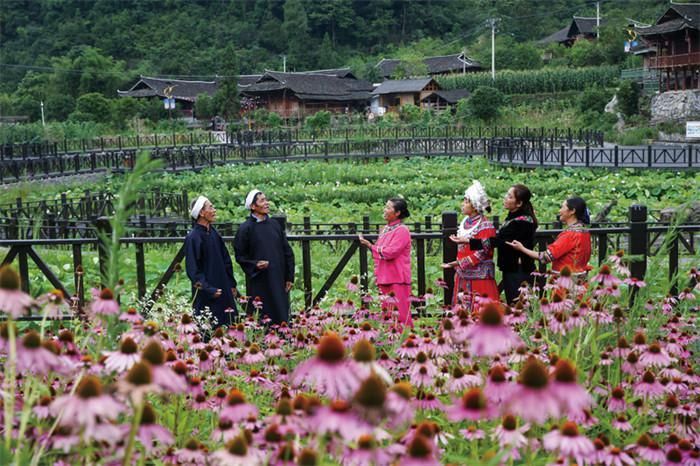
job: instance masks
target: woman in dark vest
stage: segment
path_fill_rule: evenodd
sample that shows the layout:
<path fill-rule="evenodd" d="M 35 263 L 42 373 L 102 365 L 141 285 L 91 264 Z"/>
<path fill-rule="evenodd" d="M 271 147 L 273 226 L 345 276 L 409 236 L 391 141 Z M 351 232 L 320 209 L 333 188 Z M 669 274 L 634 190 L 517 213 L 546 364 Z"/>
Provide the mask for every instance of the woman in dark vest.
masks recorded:
<path fill-rule="evenodd" d="M 519 289 L 522 283 L 526 282 L 532 285 L 533 281 L 532 273 L 535 269 L 534 260 L 526 254 L 511 247 L 505 243 L 516 240 L 529 249 L 534 248 L 534 235 L 537 228 L 537 221 L 531 201 L 532 193 L 525 185 L 515 184 L 508 190 L 503 203 L 509 213 L 495 236 L 484 240 L 489 242 L 489 246 L 498 250 L 497 265 L 502 274 L 502 286 L 505 293 L 507 303 L 512 304 L 519 299 Z M 477 239 L 471 239 L 470 244 L 471 249 L 484 247 L 482 241 Z"/>

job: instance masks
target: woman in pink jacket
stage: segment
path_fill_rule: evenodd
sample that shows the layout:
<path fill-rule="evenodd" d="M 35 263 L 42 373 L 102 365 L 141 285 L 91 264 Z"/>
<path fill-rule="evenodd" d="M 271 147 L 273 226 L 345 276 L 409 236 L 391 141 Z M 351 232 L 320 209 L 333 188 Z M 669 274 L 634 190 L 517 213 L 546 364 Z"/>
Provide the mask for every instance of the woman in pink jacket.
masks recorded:
<path fill-rule="evenodd" d="M 401 198 L 393 198 L 388 200 L 384 209 L 384 219 L 388 222 L 380 233 L 376 243 L 372 243 L 360 234 L 359 239 L 360 243 L 371 250 L 375 264 L 375 274 L 376 282 L 382 294 L 387 295 L 393 292 L 401 324 L 413 327 L 409 298 L 411 294 L 411 236 L 407 227 L 403 224 L 402 220 L 410 215 L 405 200 Z"/>

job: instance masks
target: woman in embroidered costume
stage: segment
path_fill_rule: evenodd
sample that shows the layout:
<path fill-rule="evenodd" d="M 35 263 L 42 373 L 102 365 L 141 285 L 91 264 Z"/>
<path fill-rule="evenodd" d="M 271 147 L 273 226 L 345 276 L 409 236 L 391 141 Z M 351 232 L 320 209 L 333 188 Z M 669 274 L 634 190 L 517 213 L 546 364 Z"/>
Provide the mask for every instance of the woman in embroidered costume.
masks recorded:
<path fill-rule="evenodd" d="M 459 227 L 457 235 L 449 236 L 451 240 L 459 245 L 456 261 L 442 264 L 442 268 L 455 268 L 455 280 L 452 305 L 457 305 L 459 292 L 463 293 L 464 303 L 468 311 L 476 311 L 475 299 L 486 297 L 495 302 L 499 302 L 499 292 L 495 280 L 495 269 L 493 259 L 493 250 L 489 241 L 483 241 L 494 237 L 496 233 L 494 226 L 484 215 L 490 211 L 489 200 L 483 187 L 478 181 L 474 181 L 472 185 L 467 189 L 461 207 L 462 212 L 465 216 Z M 470 242 L 473 238 L 482 241 L 481 247 L 477 250 L 471 249 Z"/>
<path fill-rule="evenodd" d="M 537 252 L 527 248 L 520 242 L 516 240 L 506 243 L 529 257 L 544 263 L 552 262 L 552 272 L 560 273 L 564 267 L 568 267 L 572 274 L 584 279 L 586 274 L 591 268 L 588 264 L 591 256 L 591 243 L 590 234 L 585 226 L 590 222 L 590 216 L 584 200 L 579 197 L 572 197 L 563 202 L 559 211 L 560 221 L 566 225 L 565 230 L 557 236 L 556 240 L 542 252 Z"/>
<path fill-rule="evenodd" d="M 375 263 L 375 278 L 381 294 L 387 295 L 383 305 L 384 309 L 395 307 L 398 311 L 399 322 L 403 325 L 413 326 L 410 308 L 411 282 L 411 236 L 407 227 L 403 224 L 402 220 L 410 215 L 406 201 L 401 198 L 392 198 L 387 201 L 384 210 L 384 217 L 387 223 L 380 233 L 375 244 L 364 238 L 362 234 L 358 235 L 360 243 L 370 249 Z"/>
<path fill-rule="evenodd" d="M 515 250 L 506 244 L 507 241 L 519 240 L 527 249 L 534 247 L 534 235 L 537 228 L 537 221 L 531 201 L 532 193 L 525 185 L 515 184 L 508 191 L 502 204 L 509 212 L 505 220 L 494 237 L 484 240 L 474 238 L 470 242 L 470 248 L 475 251 L 482 248 L 484 243 L 498 252 L 497 266 L 502 273 L 502 285 L 507 304 L 513 304 L 520 297 L 520 288 L 523 282 L 533 285 L 533 278 L 532 273 L 535 269 L 534 260 L 520 251 Z"/>

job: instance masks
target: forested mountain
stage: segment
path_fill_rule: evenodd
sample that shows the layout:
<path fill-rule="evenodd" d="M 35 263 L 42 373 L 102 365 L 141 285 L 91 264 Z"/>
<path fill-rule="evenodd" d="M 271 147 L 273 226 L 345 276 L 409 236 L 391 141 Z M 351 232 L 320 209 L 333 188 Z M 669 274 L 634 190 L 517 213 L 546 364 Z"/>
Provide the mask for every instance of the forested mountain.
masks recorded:
<path fill-rule="evenodd" d="M 94 47 L 103 55 L 122 61 L 120 69 L 151 74 L 186 75 L 211 75 L 222 72 L 221 65 L 228 50 L 235 49 L 241 73 L 255 73 L 267 68 L 281 69 L 282 55 L 286 55 L 288 69 L 297 70 L 332 67 L 371 61 L 394 54 L 398 47 L 423 39 L 433 39 L 425 45 L 436 54 L 452 53 L 466 47 L 470 54 L 475 54 L 479 37 L 489 32 L 484 20 L 492 16 L 500 17 L 499 34 L 513 37 L 517 42 L 538 39 L 566 25 L 573 15 L 595 15 L 595 2 L 587 0 L 224 0 L 3 0 L 0 4 L 0 41 L 2 45 L 2 90 L 9 93 L 31 67 L 50 67 L 58 57 L 76 58 L 85 47 Z M 653 21 L 669 2 L 657 0 L 601 1 L 603 16 Z"/>

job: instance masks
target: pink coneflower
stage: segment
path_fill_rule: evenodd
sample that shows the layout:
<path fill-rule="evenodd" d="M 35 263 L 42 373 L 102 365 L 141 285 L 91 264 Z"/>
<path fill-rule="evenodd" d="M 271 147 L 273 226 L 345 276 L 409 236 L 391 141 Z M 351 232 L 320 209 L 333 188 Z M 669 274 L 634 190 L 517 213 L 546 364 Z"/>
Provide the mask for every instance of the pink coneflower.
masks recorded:
<path fill-rule="evenodd" d="M 123 406 L 108 395 L 102 393 L 102 386 L 100 381 L 96 376 L 86 375 L 79 382 L 74 395 L 64 395 L 59 397 L 51 403 L 50 410 L 53 416 L 60 418 L 60 425 L 75 427 L 83 427 L 88 431 L 92 430 L 99 420 L 105 421 L 115 419 L 123 410 Z"/>
<path fill-rule="evenodd" d="M 413 406 L 411 402 L 412 396 L 412 387 L 407 382 L 399 382 L 390 388 L 387 394 L 385 404 L 387 410 L 393 414 L 389 419 L 389 424 L 394 427 L 398 427 L 408 423 L 413 419 L 414 415 Z"/>
<path fill-rule="evenodd" d="M 376 374 L 378 376 L 388 384 L 392 384 L 392 377 L 385 368 L 375 361 L 376 357 L 376 351 L 374 345 L 365 339 L 361 339 L 354 345 L 353 352 L 353 358 L 356 363 L 359 379 L 364 380 L 372 374 Z"/>
<path fill-rule="evenodd" d="M 666 351 L 661 347 L 659 343 L 655 342 L 647 346 L 644 352 L 642 352 L 639 358 L 639 362 L 644 368 L 656 366 L 659 367 L 665 367 L 671 363 L 671 359 Z"/>
<path fill-rule="evenodd" d="M 421 351 L 416 355 L 416 358 L 409 370 L 409 376 L 414 383 L 419 386 L 428 386 L 432 385 L 434 377 L 436 376 L 438 371 L 437 369 L 428 358 L 425 352 Z"/>
<path fill-rule="evenodd" d="M 407 446 L 407 456 L 402 459 L 400 463 L 403 466 L 437 466 L 441 463 L 435 458 L 434 450 L 435 448 L 433 442 L 429 439 L 422 435 L 416 435 Z"/>
<path fill-rule="evenodd" d="M 57 356 L 60 347 L 56 342 L 48 340 L 42 342 L 38 333 L 33 330 L 29 330 L 21 339 L 17 345 L 16 352 L 16 369 L 18 373 L 27 372 L 40 375 L 44 375 L 53 370 L 60 372 L 63 367 L 61 359 Z"/>
<path fill-rule="evenodd" d="M 216 464 L 228 466 L 246 466 L 263 464 L 263 459 L 261 453 L 257 450 L 248 445 L 245 435 L 241 434 L 227 442 L 224 448 L 218 450 L 211 454 L 211 458 L 214 459 Z"/>
<path fill-rule="evenodd" d="M 598 460 L 607 466 L 634 466 L 636 463 L 632 457 L 618 447 L 610 446 L 606 450 L 601 456 Z"/>
<path fill-rule="evenodd" d="M 8 265 L 0 267 L 0 311 L 10 315 L 14 319 L 26 314 L 35 301 L 27 294 L 20 290 L 21 286 L 21 279 L 14 269 Z"/>
<path fill-rule="evenodd" d="M 542 362 L 532 356 L 524 365 L 519 376 L 519 382 L 509 401 L 510 411 L 526 420 L 541 424 L 549 417 L 559 417 L 561 413 L 559 400 L 551 390 L 547 369 Z"/>
<path fill-rule="evenodd" d="M 489 405 L 487 399 L 480 388 L 472 388 L 465 392 L 460 400 L 455 400 L 453 405 L 447 408 L 446 414 L 449 420 L 454 421 L 471 420 L 475 421 L 481 419 L 488 419 L 492 418 L 495 412 L 494 407 Z"/>
<path fill-rule="evenodd" d="M 92 315 L 101 315 L 103 316 L 119 314 L 119 303 L 114 298 L 113 292 L 108 288 L 104 288 L 98 293 L 94 293 L 95 296 L 90 308 Z"/>
<path fill-rule="evenodd" d="M 592 403 L 592 399 L 588 392 L 577 383 L 577 372 L 575 366 L 569 361 L 561 359 L 556 363 L 550 389 L 550 391 L 559 401 L 562 406 L 569 412 L 576 412 L 590 407 Z"/>
<path fill-rule="evenodd" d="M 348 361 L 345 357 L 345 348 L 341 339 L 334 333 L 328 333 L 321 338 L 317 348 L 317 355 L 297 366 L 291 377 L 291 382 L 296 385 L 306 385 L 315 387 L 317 392 L 332 399 L 339 398 L 347 399 L 356 390 L 360 383 L 353 361 Z"/>
<path fill-rule="evenodd" d="M 203 465 L 207 464 L 207 455 L 204 450 L 204 448 L 196 439 L 189 439 L 185 444 L 184 448 L 179 449 L 174 452 L 177 463 L 188 465 Z"/>
<path fill-rule="evenodd" d="M 556 277 L 555 280 L 555 284 L 560 287 L 567 289 L 571 289 L 575 284 L 572 278 L 572 274 L 571 270 L 568 266 L 564 266 Z"/>
<path fill-rule="evenodd" d="M 342 464 L 348 466 L 361 466 L 378 465 L 381 466 L 391 464 L 392 455 L 386 450 L 378 446 L 377 442 L 372 435 L 361 435 L 357 440 L 357 445 L 356 449 L 346 451 L 342 459 Z"/>
<path fill-rule="evenodd" d="M 350 280 L 347 284 L 346 287 L 349 291 L 354 292 L 360 291 L 359 290 L 359 285 L 358 287 L 359 279 L 356 275 L 353 275 Z"/>
<path fill-rule="evenodd" d="M 239 390 L 233 389 L 229 393 L 225 404 L 220 414 L 220 418 L 229 420 L 232 422 L 237 423 L 251 416 L 258 416 L 258 410 L 256 406 L 246 402 L 245 397 Z"/>
<path fill-rule="evenodd" d="M 166 356 L 160 343 L 156 340 L 151 340 L 143 349 L 141 355 L 143 360 L 150 363 L 153 383 L 160 387 L 163 390 L 173 393 L 184 393 L 187 389 L 187 382 L 185 378 L 187 371 L 187 367 L 183 364 L 173 364 L 173 368 L 181 373 L 176 372 L 165 364 L 166 360 Z"/>
<path fill-rule="evenodd" d="M 432 393 L 421 390 L 417 394 L 416 400 L 414 402 L 417 408 L 425 410 L 444 410 L 444 406 L 442 402 Z"/>
<path fill-rule="evenodd" d="M 328 406 L 320 407 L 317 411 L 312 420 L 311 429 L 320 435 L 338 433 L 344 440 L 352 440 L 357 439 L 360 435 L 372 433 L 372 427 L 354 414 L 351 409 L 351 405 L 347 401 L 341 400 L 335 400 Z"/>
<path fill-rule="evenodd" d="M 70 314 L 70 308 L 66 302 L 66 298 L 61 290 L 54 289 L 49 292 L 42 295 L 36 300 L 36 304 L 44 306 L 43 310 L 47 317 L 59 318 L 66 314 Z"/>
<path fill-rule="evenodd" d="M 619 386 L 612 389 L 610 395 L 608 402 L 608 410 L 612 412 L 624 412 L 627 408 L 627 404 L 625 400 L 625 390 Z"/>
<path fill-rule="evenodd" d="M 245 354 L 242 359 L 242 363 L 251 365 L 255 364 L 259 364 L 265 361 L 265 356 L 261 351 L 259 345 L 252 343 Z"/>
<path fill-rule="evenodd" d="M 646 282 L 643 281 L 633 277 L 629 277 L 631 278 L 626 278 L 623 280 L 623 284 L 624 283 L 631 287 L 642 288 L 647 286 Z"/>
<path fill-rule="evenodd" d="M 590 280 L 593 282 L 598 282 L 604 287 L 621 284 L 621 280 L 613 275 L 612 274 L 609 266 L 603 265 L 600 269 L 598 273 Z"/>
<path fill-rule="evenodd" d="M 516 387 L 507 380 L 505 367 L 499 365 L 495 365 L 490 369 L 487 381 L 484 390 L 486 397 L 492 402 L 498 404 L 509 399 Z"/>
<path fill-rule="evenodd" d="M 448 288 L 448 284 L 447 283 L 444 279 L 438 278 L 434 281 L 435 285 L 441 288 L 447 289 Z"/>
<path fill-rule="evenodd" d="M 498 354 L 508 352 L 512 347 L 522 343 L 521 339 L 507 326 L 503 322 L 503 316 L 502 305 L 495 303 L 489 303 L 481 310 L 479 323 L 468 328 L 465 336 L 470 344 L 470 349 L 476 356 L 494 356 Z"/>
<path fill-rule="evenodd" d="M 527 445 L 527 440 L 524 434 L 528 431 L 530 427 L 530 425 L 526 423 L 518 429 L 516 417 L 510 414 L 506 414 L 503 418 L 501 423 L 495 427 L 491 435 L 493 439 L 498 441 L 499 446 L 503 448 L 507 447 L 517 449 Z"/>
<path fill-rule="evenodd" d="M 181 317 L 180 322 L 177 326 L 176 329 L 179 334 L 185 334 L 194 333 L 197 331 L 197 327 L 192 318 L 189 314 L 183 314 Z"/>
<path fill-rule="evenodd" d="M 660 396 L 664 393 L 664 388 L 656 379 L 656 378 L 652 372 L 647 370 L 642 376 L 642 380 L 633 385 L 633 391 L 636 396 L 640 396 L 646 399 L 649 398 L 654 398 Z"/>
<path fill-rule="evenodd" d="M 678 297 L 679 301 L 688 300 L 694 300 L 695 296 L 690 288 L 685 288 L 679 293 Z"/>
<path fill-rule="evenodd" d="M 409 337 L 400 347 L 396 349 L 396 353 L 398 357 L 405 358 L 415 358 L 420 351 L 420 348 L 414 339 Z"/>
<path fill-rule="evenodd" d="M 149 454 L 154 452 L 158 447 L 171 445 L 175 439 L 168 429 L 156 424 L 156 413 L 152 406 L 147 403 L 144 407 L 140 424 L 136 436 L 139 441 L 145 448 Z M 126 437 L 131 426 L 124 426 L 125 428 L 122 434 Z"/>
<path fill-rule="evenodd" d="M 566 458 L 575 458 L 578 464 L 583 464 L 590 455 L 594 453 L 595 449 L 592 441 L 579 433 L 577 425 L 570 421 L 564 423 L 560 429 L 554 430 L 544 435 L 543 440 L 543 445 L 546 450 L 551 451 L 557 451 Z"/>
<path fill-rule="evenodd" d="M 616 429 L 625 432 L 631 430 L 632 426 L 624 414 L 618 414 L 612 422 L 612 426 Z"/>
<path fill-rule="evenodd" d="M 106 369 L 111 372 L 123 373 L 132 367 L 140 358 L 138 351 L 138 347 L 135 341 L 129 337 L 125 337 L 120 343 L 119 350 L 111 352 L 104 352 L 107 357 L 104 364 Z"/>
<path fill-rule="evenodd" d="M 119 320 L 128 322 L 136 324 L 143 322 L 143 318 L 134 307 L 130 307 L 119 316 Z"/>
<path fill-rule="evenodd" d="M 462 392 L 467 389 L 474 386 L 480 385 L 481 384 L 476 382 L 473 377 L 467 377 L 464 372 L 460 367 L 455 367 L 452 371 L 451 375 L 452 375 L 448 382 L 447 386 L 448 392 L 453 393 L 458 393 Z"/>
<path fill-rule="evenodd" d="M 463 436 L 467 440 L 471 441 L 484 439 L 486 436 L 485 432 L 473 425 L 469 425 L 466 429 L 462 429 L 459 431 Z"/>

